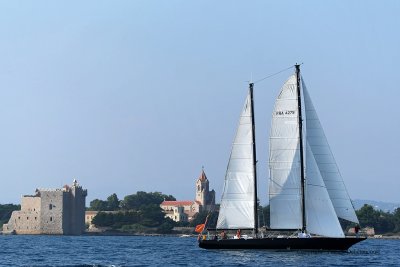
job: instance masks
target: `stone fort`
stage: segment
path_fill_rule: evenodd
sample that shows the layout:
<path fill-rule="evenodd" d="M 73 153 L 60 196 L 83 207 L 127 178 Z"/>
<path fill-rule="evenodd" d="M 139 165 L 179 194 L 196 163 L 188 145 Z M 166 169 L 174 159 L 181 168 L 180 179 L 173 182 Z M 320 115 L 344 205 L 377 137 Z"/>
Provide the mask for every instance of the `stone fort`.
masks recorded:
<path fill-rule="evenodd" d="M 13 212 L 8 223 L 3 225 L 3 234 L 45 234 L 68 235 L 81 235 L 85 230 L 85 203 L 87 194 L 87 190 L 81 187 L 75 179 L 71 186 L 66 185 L 61 189 L 36 189 L 35 195 L 24 195 L 21 200 L 21 210 Z"/>

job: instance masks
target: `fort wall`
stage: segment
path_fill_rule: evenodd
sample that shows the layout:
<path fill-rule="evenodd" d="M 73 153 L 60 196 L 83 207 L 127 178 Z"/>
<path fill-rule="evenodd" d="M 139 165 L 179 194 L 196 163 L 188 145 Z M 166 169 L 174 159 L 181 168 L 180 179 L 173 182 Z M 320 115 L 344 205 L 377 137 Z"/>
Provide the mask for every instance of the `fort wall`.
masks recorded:
<path fill-rule="evenodd" d="M 64 196 L 67 192 L 62 191 L 61 188 L 53 191 L 40 191 L 41 203 L 41 229 L 40 229 L 43 234 L 63 234 L 63 211 L 64 213 L 63 204 L 63 200 Z"/>
<path fill-rule="evenodd" d="M 21 210 L 13 212 L 8 223 L 3 225 L 3 233 L 28 234 L 71 235 L 81 235 L 85 230 L 85 202 L 87 194 L 87 190 L 82 188 L 74 179 L 72 187 L 66 186 L 61 189 L 37 189 L 35 195 L 31 196 L 23 196 L 21 200 Z"/>

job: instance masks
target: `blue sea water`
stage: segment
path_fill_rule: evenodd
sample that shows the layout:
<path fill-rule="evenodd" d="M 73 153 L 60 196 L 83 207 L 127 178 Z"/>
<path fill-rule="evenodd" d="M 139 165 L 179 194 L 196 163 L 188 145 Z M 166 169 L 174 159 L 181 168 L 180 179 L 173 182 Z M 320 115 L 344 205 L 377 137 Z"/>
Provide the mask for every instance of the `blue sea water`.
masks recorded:
<path fill-rule="evenodd" d="M 366 266 L 400 266 L 400 240 L 369 239 L 353 246 L 348 252 L 323 252 L 289 251 L 245 250 L 206 250 L 198 248 L 196 238 L 162 237 L 146 236 L 5 236 L 0 236 L 0 266 Z"/>

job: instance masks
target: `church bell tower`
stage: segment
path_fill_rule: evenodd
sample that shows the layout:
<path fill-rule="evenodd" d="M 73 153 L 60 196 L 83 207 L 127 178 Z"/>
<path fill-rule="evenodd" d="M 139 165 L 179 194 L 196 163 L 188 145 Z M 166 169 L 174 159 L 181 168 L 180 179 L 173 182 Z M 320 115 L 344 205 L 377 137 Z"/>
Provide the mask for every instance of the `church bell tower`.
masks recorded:
<path fill-rule="evenodd" d="M 195 200 L 199 202 L 203 207 L 206 210 L 210 210 L 215 203 L 215 191 L 213 190 L 209 191 L 209 181 L 204 171 L 204 167 L 203 167 L 200 175 L 196 182 L 196 198 Z"/>

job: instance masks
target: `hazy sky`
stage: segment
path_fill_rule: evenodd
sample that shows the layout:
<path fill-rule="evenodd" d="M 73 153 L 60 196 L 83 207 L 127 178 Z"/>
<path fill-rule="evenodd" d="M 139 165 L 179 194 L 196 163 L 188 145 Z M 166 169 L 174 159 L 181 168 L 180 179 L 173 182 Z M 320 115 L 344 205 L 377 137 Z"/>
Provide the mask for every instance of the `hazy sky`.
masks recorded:
<path fill-rule="evenodd" d="M 20 195 L 33 193 L 36 188 L 58 188 L 76 178 L 88 191 L 87 204 L 95 198 L 103 199 L 115 192 L 121 198 L 138 190 L 159 191 L 189 200 L 194 198 L 194 184 L 203 166 L 219 201 L 231 145 L 247 90 L 247 82 L 251 76 L 256 80 L 300 62 L 304 63 L 302 73 L 351 197 L 396 202 L 400 202 L 399 145 L 400 129 L 400 88 L 398 84 L 400 59 L 400 1 L 149 1 L 10 1 L 0 1 L 0 203 L 20 203 Z M 282 84 L 293 71 L 289 70 L 255 85 L 255 100 L 260 198 L 266 203 L 268 171 L 267 166 L 270 119 L 274 100 Z"/>

